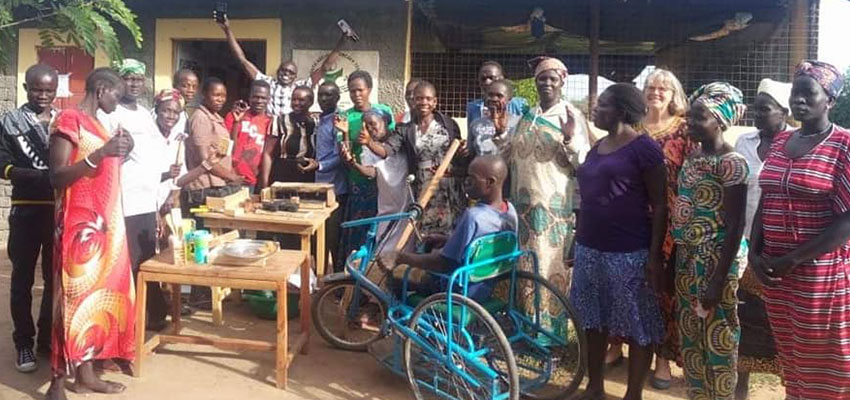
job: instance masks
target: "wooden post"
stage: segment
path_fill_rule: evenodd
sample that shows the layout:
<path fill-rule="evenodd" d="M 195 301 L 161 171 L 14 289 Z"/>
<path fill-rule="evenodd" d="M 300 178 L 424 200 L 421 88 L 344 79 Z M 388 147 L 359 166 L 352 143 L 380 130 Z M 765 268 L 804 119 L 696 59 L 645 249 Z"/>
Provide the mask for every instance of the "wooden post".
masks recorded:
<path fill-rule="evenodd" d="M 595 108 L 598 92 L 599 60 L 599 45 L 600 23 L 600 0 L 590 0 L 590 14 L 591 19 L 590 26 L 590 65 L 588 87 L 588 113 Z"/>
<path fill-rule="evenodd" d="M 406 27 L 405 50 L 404 75 L 404 83 L 406 84 L 410 81 L 412 73 L 412 34 L 413 14 L 414 0 L 407 0 Z"/>
<path fill-rule="evenodd" d="M 788 66 L 789 80 L 793 80 L 794 71 L 798 63 L 803 60 L 809 58 L 809 14 L 810 10 L 809 5 L 809 0 L 792 0 L 790 7 L 790 35 L 789 40 L 790 48 Z"/>

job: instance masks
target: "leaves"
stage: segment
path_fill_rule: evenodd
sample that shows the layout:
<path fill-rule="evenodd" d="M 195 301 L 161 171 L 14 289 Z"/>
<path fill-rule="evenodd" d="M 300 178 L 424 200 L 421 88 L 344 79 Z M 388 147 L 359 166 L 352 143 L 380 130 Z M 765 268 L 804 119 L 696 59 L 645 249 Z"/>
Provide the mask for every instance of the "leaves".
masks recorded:
<path fill-rule="evenodd" d="M 840 126 L 845 127 L 850 126 L 850 88 L 849 90 L 846 84 L 842 93 L 838 98 L 835 105 L 830 113 L 831 121 Z M 850 69 L 849 67 L 845 74 L 845 79 L 850 76 Z"/>
<path fill-rule="evenodd" d="M 8 54 L 14 43 L 18 28 L 34 25 L 40 28 L 39 37 L 42 45 L 47 47 L 68 44 L 80 47 L 92 56 L 99 47 L 112 61 L 123 59 L 123 49 L 114 26 L 120 26 L 128 31 L 136 47 L 141 47 L 142 37 L 141 29 L 136 22 L 136 15 L 125 5 L 123 0 L 0 0 L 0 64 L 8 65 Z"/>

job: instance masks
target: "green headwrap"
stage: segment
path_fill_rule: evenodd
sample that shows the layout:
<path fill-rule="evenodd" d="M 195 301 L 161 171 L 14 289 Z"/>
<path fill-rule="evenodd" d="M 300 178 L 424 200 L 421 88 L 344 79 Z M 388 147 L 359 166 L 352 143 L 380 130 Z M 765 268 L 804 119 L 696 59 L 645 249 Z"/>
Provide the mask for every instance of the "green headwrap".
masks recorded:
<path fill-rule="evenodd" d="M 743 116 L 746 110 L 746 106 L 743 101 L 743 96 L 740 90 L 728 83 L 722 82 L 715 82 L 704 85 L 695 91 L 689 99 L 692 104 L 695 102 L 702 102 L 711 112 L 720 123 L 724 130 L 736 124 Z"/>
<path fill-rule="evenodd" d="M 135 59 L 128 58 L 116 63 L 115 63 L 114 67 L 118 72 L 120 76 L 124 77 L 130 75 L 145 75 L 146 67 L 144 63 Z"/>

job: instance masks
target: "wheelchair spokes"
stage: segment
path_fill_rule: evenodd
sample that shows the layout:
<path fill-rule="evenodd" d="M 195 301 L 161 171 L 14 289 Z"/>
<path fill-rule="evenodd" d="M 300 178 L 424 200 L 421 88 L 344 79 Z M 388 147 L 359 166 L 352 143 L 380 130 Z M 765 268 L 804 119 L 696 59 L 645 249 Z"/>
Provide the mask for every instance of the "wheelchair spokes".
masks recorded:
<path fill-rule="evenodd" d="M 563 294 L 548 281 L 536 275 L 518 270 L 513 281 L 508 273 L 495 281 L 493 296 L 501 306 L 490 310 L 510 341 L 516 360 L 522 394 L 527 397 L 538 399 L 558 399 L 566 397 L 577 389 L 584 375 L 585 362 L 584 354 L 586 347 L 584 336 L 574 312 Z"/>
<path fill-rule="evenodd" d="M 452 296 L 452 317 L 448 316 L 448 295 L 438 294 L 425 299 L 415 310 L 409 324 L 410 333 L 405 342 L 404 357 L 407 374 L 417 399 L 423 399 L 428 391 L 442 398 L 476 400 L 508 398 L 516 398 L 518 391 L 516 368 L 511 350 L 506 338 L 487 311 L 477 303 L 465 297 L 457 295 Z"/>
<path fill-rule="evenodd" d="M 327 284 L 315 297 L 312 312 L 316 327 L 321 336 L 334 346 L 343 349 L 355 351 L 366 351 L 368 345 L 376 340 L 380 339 L 385 333 L 383 327 L 387 315 L 386 304 L 375 294 L 352 279 L 345 279 Z"/>

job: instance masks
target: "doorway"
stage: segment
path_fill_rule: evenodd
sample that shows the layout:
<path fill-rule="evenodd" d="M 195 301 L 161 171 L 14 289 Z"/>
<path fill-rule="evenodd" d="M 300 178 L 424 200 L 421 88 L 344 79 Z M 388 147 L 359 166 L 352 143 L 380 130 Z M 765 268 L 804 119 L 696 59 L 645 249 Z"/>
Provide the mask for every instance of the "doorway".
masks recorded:
<path fill-rule="evenodd" d="M 200 78 L 210 75 L 223 78 L 229 89 L 229 105 L 240 93 L 240 87 L 247 98 L 247 90 L 251 77 L 246 76 L 227 47 L 222 30 L 209 18 L 180 19 L 160 18 L 156 20 L 154 46 L 154 87 L 156 91 L 171 87 L 173 74 L 183 62 L 190 68 L 200 68 Z M 243 46 L 247 56 L 261 71 L 273 75 L 281 59 L 282 44 L 281 35 L 281 20 L 276 18 L 259 19 L 231 19 L 230 24 L 232 31 Z"/>
<path fill-rule="evenodd" d="M 224 109 L 229 110 L 232 104 L 238 99 L 247 100 L 250 84 L 253 78 L 247 75 L 237 59 L 233 56 L 225 40 L 174 40 L 175 58 L 174 72 L 184 67 L 193 70 L 202 81 L 208 77 L 215 77 L 220 79 L 226 84 L 228 97 Z M 248 60 L 259 68 L 266 65 L 266 42 L 261 40 L 240 40 L 239 43 Z"/>

